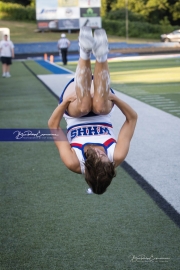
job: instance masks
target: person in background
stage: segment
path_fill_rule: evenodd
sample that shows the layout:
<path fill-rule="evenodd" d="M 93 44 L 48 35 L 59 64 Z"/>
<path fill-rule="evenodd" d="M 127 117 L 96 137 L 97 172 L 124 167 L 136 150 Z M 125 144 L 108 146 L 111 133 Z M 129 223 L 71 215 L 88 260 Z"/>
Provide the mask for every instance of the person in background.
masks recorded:
<path fill-rule="evenodd" d="M 63 34 L 65 33 L 61 34 L 61 38 L 58 41 L 58 42 L 57 46 L 60 52 L 61 52 L 63 64 L 66 65 L 67 65 L 67 55 L 68 49 L 70 45 L 70 41 L 67 39 L 65 34 Z"/>
<path fill-rule="evenodd" d="M 12 41 L 10 40 L 8 40 L 8 35 L 6 34 L 5 33 L 4 38 L 0 43 L 0 51 L 2 66 L 2 77 L 11 77 L 10 72 L 10 66 L 12 63 L 12 58 L 14 58 L 14 45 Z"/>

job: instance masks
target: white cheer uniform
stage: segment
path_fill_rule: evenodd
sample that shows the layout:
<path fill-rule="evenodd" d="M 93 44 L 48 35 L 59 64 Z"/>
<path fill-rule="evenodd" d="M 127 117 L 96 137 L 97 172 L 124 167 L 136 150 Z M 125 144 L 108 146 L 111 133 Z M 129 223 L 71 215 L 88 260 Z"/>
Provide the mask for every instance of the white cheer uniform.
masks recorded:
<path fill-rule="evenodd" d="M 76 118 L 69 116 L 67 112 L 63 115 L 67 123 L 67 137 L 70 144 L 73 149 L 74 149 L 79 160 L 82 174 L 84 174 L 85 170 L 84 162 L 85 160 L 84 147 L 89 144 L 95 144 L 104 147 L 106 153 L 110 161 L 113 162 L 113 158 L 116 141 L 113 131 L 113 128 L 111 122 L 111 112 L 106 115 L 97 115 L 92 112 L 82 117 Z M 63 96 L 69 84 L 75 80 L 73 78 L 65 88 L 60 98 L 60 104 L 63 100 Z M 110 90 L 114 93 L 112 89 Z"/>

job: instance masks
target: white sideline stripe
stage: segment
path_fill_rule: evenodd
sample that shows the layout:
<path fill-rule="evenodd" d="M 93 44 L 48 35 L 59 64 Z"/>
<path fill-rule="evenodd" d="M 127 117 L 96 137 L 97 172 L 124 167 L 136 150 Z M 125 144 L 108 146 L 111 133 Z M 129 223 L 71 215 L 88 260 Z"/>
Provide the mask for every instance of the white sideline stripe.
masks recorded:
<path fill-rule="evenodd" d="M 141 175 L 180 213 L 180 174 L 179 170 L 180 166 L 180 136 L 179 138 L 180 130 L 180 120 L 179 118 L 147 104 L 143 102 L 119 92 L 115 91 L 117 96 L 126 102 L 136 110 L 138 114 L 138 121 L 136 130 L 132 140 L 130 150 L 125 160 Z M 70 80 L 70 75 L 41 75 L 37 76 L 57 95 L 60 96 L 64 86 Z M 116 107 L 113 114 L 112 122 L 114 127 L 114 131 L 117 137 L 120 128 L 125 120 L 124 115 Z"/>
<path fill-rule="evenodd" d="M 64 89 L 67 84 L 74 76 L 73 74 L 61 74 L 63 75 L 55 74 L 50 74 L 46 75 L 38 75 L 38 78 L 42 81 L 43 81 L 58 97 L 63 88 Z"/>

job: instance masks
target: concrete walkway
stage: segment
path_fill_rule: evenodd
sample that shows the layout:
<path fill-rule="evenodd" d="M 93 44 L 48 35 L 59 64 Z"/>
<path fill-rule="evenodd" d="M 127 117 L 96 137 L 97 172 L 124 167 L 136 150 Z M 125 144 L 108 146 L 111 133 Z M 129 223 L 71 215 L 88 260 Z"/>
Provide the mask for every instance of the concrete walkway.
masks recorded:
<path fill-rule="evenodd" d="M 118 97 L 126 102 L 135 109 L 138 114 L 138 122 L 137 126 L 126 161 L 142 176 L 180 213 L 180 119 L 176 117 L 142 102 L 116 91 L 115 92 Z M 73 77 L 73 73 L 68 75 L 40 75 L 38 76 L 55 94 L 59 96 L 67 82 Z M 114 112 L 112 121 L 114 128 L 115 134 L 118 135 L 119 130 L 125 118 L 117 107 Z"/>
<path fill-rule="evenodd" d="M 135 99 L 116 91 L 116 95 L 135 109 L 138 114 L 138 123 L 131 144 L 130 150 L 125 160 L 141 175 L 180 213 L 180 119 L 172 115 L 153 107 Z M 116 136 L 118 133 L 118 125 L 120 128 L 124 120 L 124 117 L 120 111 L 116 108 L 114 112 L 114 117 L 112 121 L 115 128 Z"/>

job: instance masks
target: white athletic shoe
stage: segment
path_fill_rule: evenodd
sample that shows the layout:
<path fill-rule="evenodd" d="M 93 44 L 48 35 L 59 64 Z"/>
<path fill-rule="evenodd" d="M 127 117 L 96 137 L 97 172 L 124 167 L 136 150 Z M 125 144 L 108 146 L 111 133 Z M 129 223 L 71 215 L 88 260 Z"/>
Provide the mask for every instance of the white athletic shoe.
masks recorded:
<path fill-rule="evenodd" d="M 3 72 L 2 77 L 6 77 L 6 73 L 4 73 Z"/>
<path fill-rule="evenodd" d="M 86 52 L 91 52 L 94 45 L 94 39 L 92 33 L 92 29 L 90 27 L 84 26 L 80 29 L 79 40 L 79 45 L 82 50 Z"/>
<path fill-rule="evenodd" d="M 6 74 L 7 79 L 9 77 L 11 77 L 10 73 L 8 71 Z"/>
<path fill-rule="evenodd" d="M 96 29 L 94 32 L 94 41 L 95 41 L 92 51 L 94 55 L 96 58 L 99 57 L 104 56 L 102 55 L 108 54 L 109 51 L 108 46 L 108 41 L 106 33 L 104 29 Z"/>

